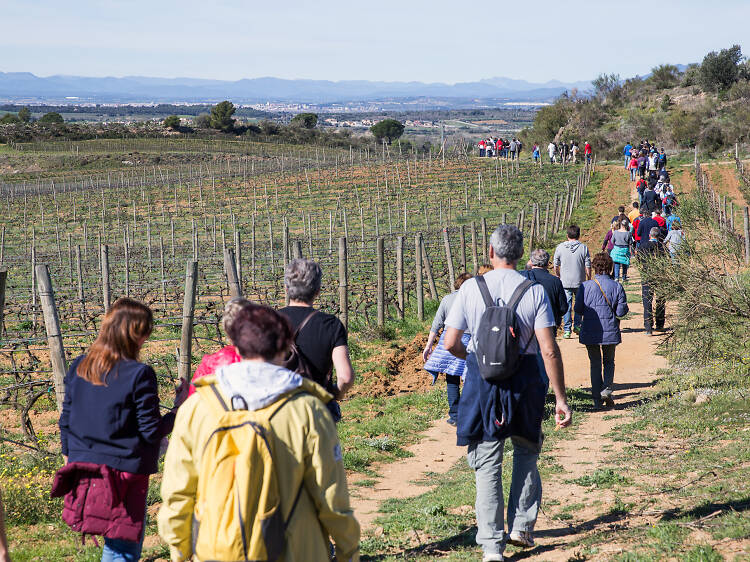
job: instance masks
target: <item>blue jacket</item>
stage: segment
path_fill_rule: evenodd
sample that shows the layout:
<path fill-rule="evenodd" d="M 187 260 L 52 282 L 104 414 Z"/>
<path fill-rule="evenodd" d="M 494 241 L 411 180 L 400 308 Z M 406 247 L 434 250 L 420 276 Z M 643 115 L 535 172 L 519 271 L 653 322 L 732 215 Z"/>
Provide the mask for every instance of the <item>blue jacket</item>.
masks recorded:
<path fill-rule="evenodd" d="M 575 304 L 575 312 L 584 317 L 579 337 L 579 343 L 586 345 L 609 345 L 622 343 L 618 317 L 621 317 L 628 313 L 627 299 L 622 285 L 615 281 L 609 275 L 596 275 L 595 278 L 601 286 L 601 290 L 594 280 L 584 282 L 578 289 Z M 602 293 L 606 294 L 606 300 Z"/>
<path fill-rule="evenodd" d="M 540 446 L 542 437 L 541 425 L 544 414 L 547 389 L 547 383 L 540 373 L 536 355 L 523 355 L 519 372 L 513 377 L 498 384 L 489 383 L 481 377 L 475 354 L 471 353 L 466 358 L 466 376 L 458 407 L 457 432 L 457 446 L 464 446 L 484 441 L 495 441 L 509 437 L 520 438 L 523 445 L 533 449 Z"/>
<path fill-rule="evenodd" d="M 632 145 L 628 144 L 626 144 L 624 148 L 624 155 L 630 155 L 630 153 L 632 149 Z"/>
<path fill-rule="evenodd" d="M 85 462 L 101 464 L 126 472 L 142 474 L 156 473 L 160 440 L 171 432 L 174 424 L 175 413 L 160 414 L 157 379 L 152 367 L 133 360 L 120 360 L 105 378 L 105 385 L 94 385 L 77 375 L 77 368 L 83 356 L 73 362 L 65 378 L 65 396 L 62 413 L 59 422 L 63 454 L 69 457 L 68 462 Z"/>

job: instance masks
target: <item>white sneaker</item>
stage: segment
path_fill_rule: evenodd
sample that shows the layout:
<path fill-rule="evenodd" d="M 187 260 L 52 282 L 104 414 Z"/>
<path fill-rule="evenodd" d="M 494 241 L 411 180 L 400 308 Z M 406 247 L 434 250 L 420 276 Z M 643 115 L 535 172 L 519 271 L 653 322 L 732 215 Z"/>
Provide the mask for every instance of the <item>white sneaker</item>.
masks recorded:
<path fill-rule="evenodd" d="M 483 556 L 482 561 L 485 562 L 503 562 L 504 558 L 502 554 L 490 553 L 485 553 Z"/>
<path fill-rule="evenodd" d="M 508 541 L 510 544 L 524 548 L 531 548 L 535 546 L 532 533 L 527 531 L 511 531 Z"/>

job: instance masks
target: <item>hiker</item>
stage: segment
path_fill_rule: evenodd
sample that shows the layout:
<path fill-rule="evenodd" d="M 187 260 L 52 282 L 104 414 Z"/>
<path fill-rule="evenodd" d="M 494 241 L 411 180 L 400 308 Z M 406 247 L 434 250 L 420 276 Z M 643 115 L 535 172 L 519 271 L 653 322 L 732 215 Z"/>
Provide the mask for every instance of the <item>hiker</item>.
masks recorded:
<path fill-rule="evenodd" d="M 447 395 L 449 410 L 449 416 L 446 421 L 451 425 L 456 426 L 458 405 L 460 397 L 460 384 L 465 372 L 465 361 L 450 354 L 444 347 L 445 328 L 445 320 L 462 284 L 473 276 L 467 273 L 463 273 L 456 278 L 454 285 L 454 291 L 444 296 L 435 315 L 425 347 L 422 354 L 423 361 L 425 362 L 424 369 L 433 376 L 433 386 L 441 372 L 446 375 Z M 462 341 L 465 347 L 468 343 L 470 336 L 465 332 Z M 437 346 L 433 349 L 434 342 L 442 330 Z"/>
<path fill-rule="evenodd" d="M 552 164 L 556 163 L 555 162 L 555 154 L 557 150 L 557 148 L 554 142 L 550 141 L 547 148 L 548 153 L 550 162 Z"/>
<path fill-rule="evenodd" d="M 518 145 L 516 140 L 517 139 L 513 138 L 510 143 L 509 149 L 510 155 L 510 159 L 515 161 L 516 157 L 517 149 Z"/>
<path fill-rule="evenodd" d="M 196 380 L 197 392 L 180 407 L 165 459 L 161 493 L 163 502 L 158 515 L 159 534 L 170 547 L 172 561 L 203 560 L 229 561 L 242 560 L 304 560 L 329 560 L 330 552 L 329 535 L 334 541 L 338 560 L 358 560 L 359 526 L 351 510 L 341 449 L 334 421 L 324 403 L 332 397 L 319 385 L 281 366 L 293 342 L 293 332 L 287 318 L 267 306 L 252 304 L 241 309 L 228 332 L 243 361 L 218 368 L 216 375 Z M 244 504 L 235 501 L 235 495 L 246 500 Z"/>
<path fill-rule="evenodd" d="M 623 284 L 628 281 L 628 269 L 630 265 L 630 250 L 633 240 L 627 219 L 623 220 L 619 219 L 614 222 L 616 228 L 613 232 L 612 237 L 612 242 L 613 246 L 609 254 L 614 263 L 614 281 L 620 280 L 620 273 Z"/>
<path fill-rule="evenodd" d="M 667 156 L 664 148 L 661 148 L 659 153 L 658 156 L 658 162 L 657 166 L 659 170 L 665 170 L 667 165 Z"/>
<path fill-rule="evenodd" d="M 651 269 L 657 265 L 654 261 L 665 255 L 665 248 L 660 239 L 660 230 L 658 226 L 650 228 L 647 240 L 641 243 L 638 254 L 639 264 L 642 270 L 642 299 L 644 311 L 644 327 L 646 335 L 651 335 L 654 328 L 658 331 L 663 330 L 665 322 L 665 302 L 663 298 L 656 295 L 653 284 L 655 277 Z"/>
<path fill-rule="evenodd" d="M 525 280 L 515 269 L 523 253 L 523 235 L 516 226 L 502 224 L 491 234 L 488 254 L 494 270 L 466 281 L 460 289 L 446 320 L 445 347 L 457 357 L 466 358 L 467 372 L 458 412 L 457 445 L 468 446 L 466 461 L 475 472 L 476 496 L 477 544 L 483 548 L 483 561 L 501 561 L 506 543 L 533 548 L 533 532 L 541 502 L 541 480 L 537 465 L 542 439 L 541 428 L 547 384 L 539 370 L 536 355 L 539 348 L 556 398 L 555 417 L 558 428 L 570 425 L 572 413 L 567 403 L 562 360 L 554 335 L 554 315 L 543 287 Z M 491 383 L 484 379 L 479 365 L 477 348 L 483 340 L 496 353 L 492 343 L 509 332 L 504 330 L 494 331 L 482 323 L 488 300 L 493 304 L 505 306 L 517 299 L 514 317 L 517 323 L 518 369 L 503 382 Z M 507 509 L 508 534 L 505 533 L 503 507 L 502 470 L 504 442 L 509 436 L 514 444 L 513 471 Z M 463 347 L 461 337 L 466 330 L 472 335 L 468 348 Z M 511 356 L 507 346 L 503 346 L 507 358 Z M 500 312 L 509 309 L 493 308 L 488 310 Z"/>
<path fill-rule="evenodd" d="M 157 472 L 160 443 L 173 429 L 176 409 L 187 396 L 188 386 L 184 380 L 177 390 L 172 410 L 161 416 L 157 378 L 153 368 L 138 361 L 140 350 L 154 328 L 152 311 L 144 304 L 129 298 L 119 298 L 110 308 L 103 318 L 98 336 L 87 352 L 73 361 L 65 378 L 65 397 L 59 423 L 62 452 L 67 464 L 55 475 L 51 497 L 66 496 L 62 517 L 67 524 L 84 534 L 104 536 L 102 561 L 139 560 L 143 544 L 149 476 Z"/>
<path fill-rule="evenodd" d="M 538 163 L 540 159 L 540 148 L 537 143 L 534 143 L 532 151 L 533 162 Z"/>
<path fill-rule="evenodd" d="M 615 218 L 611 223 L 610 229 L 607 232 L 603 241 L 601 250 L 610 253 L 613 247 L 612 236 L 615 230 L 619 229 L 619 221 Z"/>
<path fill-rule="evenodd" d="M 217 368 L 241 361 L 241 358 L 236 349 L 233 345 L 227 345 L 216 353 L 204 355 L 193 376 L 193 383 L 196 379 L 206 376 L 214 374 Z M 226 335 L 230 326 L 240 309 L 246 305 L 251 304 L 249 300 L 242 298 L 231 298 L 225 305 L 222 320 L 222 326 Z M 192 395 L 195 391 L 195 386 L 191 383 L 188 395 Z"/>
<path fill-rule="evenodd" d="M 548 271 L 550 259 L 549 253 L 543 249 L 535 249 L 531 253 L 527 270 L 520 271 L 521 275 L 542 285 L 549 300 L 555 321 L 555 332 L 560 327 L 564 313 L 566 312 L 568 306 L 567 299 L 562 283 L 559 278 L 553 275 Z"/>
<path fill-rule="evenodd" d="M 353 385 L 355 376 L 349 355 L 347 333 L 342 323 L 336 316 L 313 309 L 313 303 L 320 293 L 322 278 L 322 269 L 313 259 L 297 258 L 287 264 L 284 275 L 284 282 L 286 293 L 289 298 L 289 305 L 278 311 L 289 320 L 295 333 L 295 343 L 299 351 L 305 358 L 310 370 L 309 377 L 324 388 L 334 396 L 334 400 L 330 400 L 327 404 L 336 422 L 342 418 L 337 400 L 342 399 Z M 336 371 L 336 384 L 332 379 L 333 367 Z"/>
<path fill-rule="evenodd" d="M 563 140 L 562 140 L 559 147 L 560 159 L 560 160 L 563 164 L 568 162 L 569 152 L 569 148 L 567 143 Z"/>
<path fill-rule="evenodd" d="M 610 407 L 614 406 L 612 395 L 612 388 L 615 370 L 615 348 L 621 341 L 619 319 L 628 313 L 627 299 L 623 287 L 612 279 L 613 259 L 607 254 L 603 252 L 595 255 L 592 261 L 594 276 L 590 281 L 586 281 L 579 287 L 575 306 L 577 312 L 584 317 L 578 342 L 586 346 L 590 362 L 590 372 L 594 409 L 599 410 L 603 403 Z"/>
<path fill-rule="evenodd" d="M 573 315 L 573 300 L 580 284 L 591 276 L 591 266 L 589 250 L 586 245 L 579 242 L 580 228 L 576 225 L 570 225 L 567 230 L 567 240 L 558 245 L 554 254 L 554 260 L 555 274 L 560 278 L 566 293 L 568 306 L 563 318 L 563 338 L 567 339 L 571 338 L 571 328 L 578 332 L 580 328 L 581 319 L 578 314 Z M 574 317 L 571 323 L 571 316 Z"/>
<path fill-rule="evenodd" d="M 632 210 L 628 213 L 627 217 L 628 217 L 630 223 L 633 224 L 636 218 L 640 215 L 639 208 L 640 207 L 639 202 L 635 201 L 634 201 L 632 205 Z"/>
<path fill-rule="evenodd" d="M 675 257 L 683 243 L 685 238 L 685 236 L 682 230 L 681 222 L 679 218 L 675 218 L 671 223 L 671 227 L 664 241 L 664 243 L 668 251 L 673 262 L 675 262 Z"/>
<path fill-rule="evenodd" d="M 572 142 L 571 145 L 571 149 L 570 147 L 572 158 L 572 162 L 574 165 L 577 161 L 577 157 L 579 150 L 579 148 L 577 142 Z"/>
<path fill-rule="evenodd" d="M 629 162 L 626 165 L 627 169 L 629 169 L 631 182 L 636 181 L 637 174 L 638 170 L 638 162 L 637 157 L 633 156 L 629 158 Z"/>
<path fill-rule="evenodd" d="M 637 230 L 638 238 L 641 244 L 648 240 L 651 229 L 655 228 L 659 229 L 660 227 L 659 223 L 653 218 L 653 213 L 649 212 L 645 209 L 642 208 L 643 216 L 639 222 Z"/>
<path fill-rule="evenodd" d="M 486 142 L 483 138 L 482 140 L 480 140 L 478 144 L 479 150 L 479 156 L 481 157 L 485 157 L 486 149 Z"/>
<path fill-rule="evenodd" d="M 647 166 L 648 166 L 648 158 L 642 150 L 637 160 L 638 162 L 638 167 L 640 179 L 645 179 Z"/>
<path fill-rule="evenodd" d="M 661 201 L 651 185 L 647 185 L 643 193 L 641 207 L 650 213 L 656 209 L 661 203 Z"/>
<path fill-rule="evenodd" d="M 592 154 L 593 152 L 591 144 L 589 142 L 585 142 L 584 149 L 584 153 L 586 160 L 586 164 L 590 164 L 592 160 Z"/>
<path fill-rule="evenodd" d="M 624 155 L 624 165 L 625 169 L 629 169 L 629 165 L 631 161 L 631 157 L 632 145 L 629 141 L 625 144 L 623 153 Z"/>

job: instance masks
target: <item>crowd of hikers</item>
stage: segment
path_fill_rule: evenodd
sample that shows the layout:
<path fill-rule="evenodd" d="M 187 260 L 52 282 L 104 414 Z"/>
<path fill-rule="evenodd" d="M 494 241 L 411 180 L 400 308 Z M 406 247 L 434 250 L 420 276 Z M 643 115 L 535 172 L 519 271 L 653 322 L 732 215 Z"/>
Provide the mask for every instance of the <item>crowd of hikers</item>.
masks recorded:
<path fill-rule="evenodd" d="M 52 495 L 65 498 L 62 518 L 75 532 L 104 538 L 102 561 L 134 561 L 140 558 L 144 537 L 149 480 L 163 462 L 158 530 L 174 561 L 303 560 L 359 560 L 360 527 L 351 508 L 337 424 L 341 417 L 339 402 L 354 385 L 355 376 L 349 355 L 346 329 L 337 317 L 313 308 L 320 291 L 323 272 L 315 261 L 298 257 L 285 266 L 284 283 L 289 305 L 278 310 L 237 297 L 226 302 L 222 323 L 229 345 L 202 358 L 192 378 L 175 388 L 174 406 L 167 411 L 161 406 L 156 371 L 138 358 L 155 322 L 150 307 L 130 298 L 118 299 L 104 316 L 97 338 L 86 353 L 73 361 L 65 379 L 65 397 L 59 423 L 65 465 L 55 476 Z M 524 253 L 523 234 L 516 226 L 501 224 L 490 234 L 488 260 L 475 274 L 460 273 L 451 292 L 442 299 L 421 357 L 433 379 L 446 375 L 449 424 L 455 428 L 458 446 L 466 446 L 468 465 L 475 471 L 477 536 L 485 561 L 502 560 L 506 544 L 534 547 L 533 533 L 541 503 L 542 485 L 537 465 L 543 439 L 542 424 L 549 387 L 555 395 L 554 418 L 558 428 L 570 425 L 573 413 L 567 403 L 562 357 L 556 336 L 569 339 L 574 331 L 589 355 L 593 409 L 613 408 L 615 348 L 621 341 L 620 319 L 629 312 L 624 288 L 632 258 L 638 258 L 644 271 L 656 256 L 671 253 L 675 260 L 684 237 L 675 210 L 677 202 L 664 165 L 655 179 L 649 175 L 628 213 L 620 206 L 599 252 L 592 257 L 577 225 L 568 226 L 566 240 L 558 245 L 552 257 L 545 249 L 533 249 L 523 270 L 517 267 Z M 664 329 L 664 306 L 645 275 L 642 282 L 645 332 Z M 505 519 L 502 473 L 504 444 L 509 437 L 513 447 L 513 468 Z M 518 142 L 511 158 L 522 150 Z"/>
<path fill-rule="evenodd" d="M 523 143 L 515 138 L 508 139 L 489 137 L 481 140 L 477 143 L 480 157 L 489 157 L 506 158 L 512 160 L 520 159 Z M 550 163 L 577 163 L 579 159 L 580 147 L 578 141 L 572 141 L 568 143 L 564 140 L 556 142 L 552 140 L 547 147 L 547 151 Z M 593 156 L 593 148 L 589 142 L 584 142 L 583 150 L 585 161 L 590 164 Z M 531 158 L 537 164 L 542 158 L 540 145 L 535 142 L 532 147 Z"/>

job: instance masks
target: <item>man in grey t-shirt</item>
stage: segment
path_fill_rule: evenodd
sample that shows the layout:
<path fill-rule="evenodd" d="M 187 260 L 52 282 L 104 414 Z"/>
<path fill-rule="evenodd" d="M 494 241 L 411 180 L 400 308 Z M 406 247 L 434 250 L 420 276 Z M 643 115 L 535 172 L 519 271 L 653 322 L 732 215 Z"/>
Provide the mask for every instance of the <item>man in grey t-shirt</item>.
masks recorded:
<path fill-rule="evenodd" d="M 573 310 L 573 300 L 580 285 L 586 280 L 591 279 L 591 260 L 589 251 L 586 245 L 579 242 L 580 228 L 576 225 L 570 225 L 567 230 L 567 240 L 557 246 L 554 255 L 554 262 L 555 272 L 560 278 L 566 293 L 569 308 L 563 317 L 563 337 L 567 339 L 571 337 L 571 327 L 578 333 L 582 322 L 582 317 L 576 313 L 571 323 L 571 317 Z"/>
<path fill-rule="evenodd" d="M 477 544 L 482 547 L 485 561 L 501 561 L 506 542 L 519 546 L 530 547 L 534 545 L 532 534 L 536 521 L 541 499 L 541 481 L 537 466 L 538 457 L 541 447 L 541 429 L 547 385 L 537 362 L 537 350 L 541 351 L 545 368 L 556 397 L 556 422 L 561 427 L 569 425 L 572 415 L 566 399 L 562 359 L 554 336 L 555 324 L 553 313 L 543 287 L 537 283 L 529 288 L 520 300 L 516 311 L 520 332 L 521 368 L 512 378 L 497 385 L 485 381 L 481 376 L 474 350 L 475 334 L 486 307 L 475 278 L 464 282 L 446 318 L 445 348 L 458 358 L 466 358 L 466 378 L 458 409 L 457 445 L 468 445 L 467 461 L 475 471 L 476 491 Z M 516 271 L 517 263 L 523 253 L 523 234 L 514 225 L 499 225 L 490 238 L 489 257 L 494 269 L 484 275 L 490 294 L 496 303 L 507 303 L 514 291 L 526 279 Z M 504 442 L 509 435 L 514 443 L 514 459 L 507 517 L 509 536 L 505 535 L 503 510 L 502 467 Z M 513 407 L 509 419 L 505 418 L 506 408 L 495 400 L 510 399 Z M 464 348 L 461 337 L 465 330 L 472 335 L 468 348 Z M 528 436 L 533 433 L 537 441 L 531 442 Z"/>

